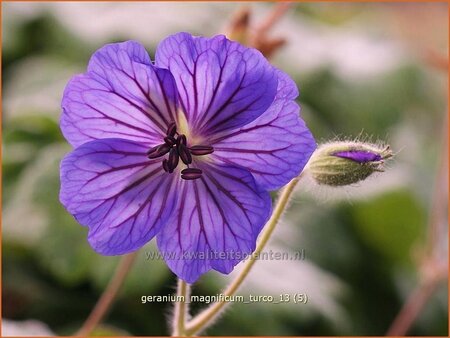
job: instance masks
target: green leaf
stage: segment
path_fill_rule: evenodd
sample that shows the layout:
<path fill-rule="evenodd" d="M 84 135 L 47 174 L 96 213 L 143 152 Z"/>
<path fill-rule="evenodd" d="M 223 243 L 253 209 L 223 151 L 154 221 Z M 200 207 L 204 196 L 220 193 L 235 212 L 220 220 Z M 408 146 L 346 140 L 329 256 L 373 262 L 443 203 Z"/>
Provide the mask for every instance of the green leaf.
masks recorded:
<path fill-rule="evenodd" d="M 423 208 L 409 191 L 405 190 L 396 190 L 381 195 L 369 201 L 357 203 L 351 208 L 357 229 L 366 243 L 375 249 L 387 258 L 395 263 L 407 264 L 411 263 L 411 252 L 415 245 L 420 241 L 425 229 L 426 214 Z"/>

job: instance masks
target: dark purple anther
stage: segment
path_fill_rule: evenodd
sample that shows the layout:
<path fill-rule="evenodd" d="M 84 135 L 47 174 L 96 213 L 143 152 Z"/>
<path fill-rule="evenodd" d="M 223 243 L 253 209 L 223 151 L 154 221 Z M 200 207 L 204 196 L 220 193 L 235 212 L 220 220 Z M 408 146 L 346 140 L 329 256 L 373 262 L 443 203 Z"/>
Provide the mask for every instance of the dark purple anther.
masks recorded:
<path fill-rule="evenodd" d="M 146 153 L 148 155 L 152 154 L 157 151 L 160 145 L 156 145 L 158 146 L 155 146 L 149 149 Z"/>
<path fill-rule="evenodd" d="M 170 146 L 172 146 L 176 143 L 176 139 L 172 136 L 166 136 L 164 139 L 165 143 Z"/>
<path fill-rule="evenodd" d="M 184 144 L 180 143 L 177 147 L 177 150 L 180 157 L 183 162 L 188 165 L 192 163 L 192 158 L 191 154 L 189 150 Z"/>
<path fill-rule="evenodd" d="M 199 169 L 189 167 L 189 166 L 193 161 L 192 155 L 199 156 L 213 153 L 214 149 L 212 146 L 204 145 L 195 145 L 189 148 L 187 145 L 187 139 L 185 135 L 177 133 L 175 123 L 171 123 L 167 130 L 167 134 L 164 138 L 164 143 L 161 144 L 152 148 L 147 152 L 148 158 L 152 159 L 157 158 L 169 153 L 168 158 L 164 158 L 162 162 L 162 167 L 166 173 L 167 172 L 172 174 L 179 164 L 180 159 L 188 168 L 182 171 L 182 178 L 188 180 L 193 180 L 198 178 L 202 175 L 202 171 Z"/>
<path fill-rule="evenodd" d="M 188 168 L 181 171 L 181 178 L 187 180 L 194 180 L 200 178 L 202 175 L 202 170 L 197 168 Z"/>
<path fill-rule="evenodd" d="M 169 155 L 168 164 L 169 173 L 172 173 L 177 166 L 179 162 L 179 156 L 177 151 L 176 148 L 172 148 L 170 151 Z"/>
<path fill-rule="evenodd" d="M 379 154 L 367 151 L 359 150 L 351 150 L 349 151 L 342 151 L 334 153 L 333 156 L 335 156 L 355 161 L 355 162 L 364 163 L 378 161 L 382 160 L 382 156 Z"/>
<path fill-rule="evenodd" d="M 168 161 L 167 159 L 164 159 L 162 163 L 162 166 L 165 172 L 169 172 Z"/>
<path fill-rule="evenodd" d="M 186 136 L 182 134 L 183 135 L 179 135 L 176 140 L 177 147 L 178 146 L 181 144 L 186 145 L 187 142 L 186 137 Z"/>
<path fill-rule="evenodd" d="M 148 157 L 149 158 L 151 159 L 160 157 L 166 154 L 170 151 L 171 148 L 172 147 L 166 144 L 162 144 L 160 145 L 159 145 L 150 149 L 147 153 Z"/>
<path fill-rule="evenodd" d="M 166 134 L 166 135 L 170 137 L 174 137 L 174 136 L 176 133 L 176 125 L 173 121 L 171 124 L 169 124 Z"/>
<path fill-rule="evenodd" d="M 196 145 L 189 148 L 191 154 L 194 155 L 198 156 L 205 155 L 213 153 L 214 149 L 213 147 L 204 145 Z"/>

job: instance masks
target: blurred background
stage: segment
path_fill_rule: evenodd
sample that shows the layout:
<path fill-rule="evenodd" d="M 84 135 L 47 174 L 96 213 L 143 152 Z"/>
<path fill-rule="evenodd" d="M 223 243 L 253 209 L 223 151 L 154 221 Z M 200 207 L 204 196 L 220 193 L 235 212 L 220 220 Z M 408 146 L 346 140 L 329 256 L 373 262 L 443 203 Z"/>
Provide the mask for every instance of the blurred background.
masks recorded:
<path fill-rule="evenodd" d="M 206 333 L 213 335 L 385 335 L 406 302 L 406 308 L 399 317 L 412 319 L 406 330 L 409 335 L 448 336 L 448 290 L 447 285 L 448 245 L 447 198 L 448 173 L 447 160 L 447 109 L 448 9 L 446 3 L 407 4 L 379 3 L 298 3 L 286 10 L 273 3 L 53 3 L 2 3 L 3 60 L 3 134 L 2 299 L 3 335 L 23 335 L 40 334 L 71 335 L 80 327 L 109 281 L 120 258 L 98 256 L 86 242 L 87 230 L 75 222 L 59 203 L 59 160 L 71 149 L 59 131 L 60 103 L 64 86 L 74 74 L 84 72 L 90 55 L 105 43 L 133 39 L 145 44 L 152 58 L 158 42 L 169 34 L 181 31 L 207 36 L 228 32 L 234 38 L 266 50 L 274 64 L 292 76 L 298 83 L 303 117 L 319 142 L 357 137 L 389 143 L 396 154 L 386 172 L 355 186 L 338 190 L 319 187 L 310 182 L 299 187 L 291 206 L 267 248 L 284 252 L 304 250 L 306 259 L 298 261 L 259 261 L 240 294 L 273 295 L 284 293 L 307 293 L 308 304 L 236 304 Z M 145 261 L 145 251 L 156 249 L 153 242 L 142 249 L 110 313 L 94 333 L 98 335 L 169 335 L 166 321 L 172 309 L 169 303 L 140 303 L 141 295 L 166 295 L 174 291 L 176 280 L 162 261 Z M 216 295 L 231 277 L 210 272 L 194 286 L 194 295 Z"/>

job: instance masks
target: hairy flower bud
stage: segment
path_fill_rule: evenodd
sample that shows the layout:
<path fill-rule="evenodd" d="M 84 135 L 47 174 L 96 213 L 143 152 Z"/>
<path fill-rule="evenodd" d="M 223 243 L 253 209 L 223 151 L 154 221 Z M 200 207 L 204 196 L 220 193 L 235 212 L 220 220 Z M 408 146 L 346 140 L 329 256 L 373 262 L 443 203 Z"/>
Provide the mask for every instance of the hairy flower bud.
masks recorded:
<path fill-rule="evenodd" d="M 318 184 L 333 186 L 342 186 L 356 183 L 365 179 L 375 172 L 379 172 L 384 171 L 383 166 L 385 160 L 393 156 L 389 146 L 381 147 L 377 145 L 359 142 L 342 141 L 344 142 L 333 142 L 321 145 L 312 156 L 308 165 L 308 170 Z"/>

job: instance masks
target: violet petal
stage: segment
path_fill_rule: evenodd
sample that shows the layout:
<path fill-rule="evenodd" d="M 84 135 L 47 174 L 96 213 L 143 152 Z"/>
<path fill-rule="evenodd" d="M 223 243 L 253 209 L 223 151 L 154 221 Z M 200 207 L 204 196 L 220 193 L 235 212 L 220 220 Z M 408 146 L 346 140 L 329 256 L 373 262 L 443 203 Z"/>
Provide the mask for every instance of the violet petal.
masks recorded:
<path fill-rule="evenodd" d="M 73 77 L 65 88 L 62 103 L 61 129 L 66 139 L 75 147 L 95 139 L 110 138 L 119 138 L 142 142 L 148 144 L 157 144 L 164 135 L 168 126 L 176 117 L 178 95 L 174 79 L 168 70 L 158 68 L 152 65 L 145 49 L 138 42 L 129 41 L 121 43 L 109 44 L 98 50 L 90 60 L 87 73 Z"/>
<path fill-rule="evenodd" d="M 211 269 L 227 274 L 231 272 L 236 264 L 242 260 L 255 249 L 257 237 L 271 213 L 271 200 L 270 195 L 256 184 L 251 174 L 243 169 L 230 166 L 221 166 L 202 164 L 203 175 L 200 179 L 189 181 L 182 180 L 179 190 L 179 202 L 172 217 L 157 236 L 158 247 L 166 259 L 167 264 L 176 275 L 189 283 L 195 282 L 200 275 Z"/>
<path fill-rule="evenodd" d="M 223 134 L 219 137 L 213 137 L 210 141 L 214 148 L 214 152 L 211 156 L 215 160 L 225 164 L 241 166 L 247 168 L 253 175 L 257 183 L 268 190 L 275 190 L 286 184 L 293 178 L 300 174 L 316 147 L 315 140 L 304 122 L 299 115 L 300 108 L 294 99 L 298 93 L 295 83 L 282 71 L 277 70 L 279 82 L 277 97 L 274 102 L 265 113 L 254 121 L 245 126 Z"/>
<path fill-rule="evenodd" d="M 147 148 L 135 142 L 117 139 L 105 139 L 87 142 L 67 155 L 61 162 L 61 181 L 60 200 L 69 212 L 82 224 L 88 226 L 89 230 L 88 241 L 96 252 L 106 255 L 117 255 L 127 253 L 137 249 L 147 243 L 165 225 L 175 206 L 177 196 L 176 187 L 179 178 L 164 172 L 160 160 L 149 160 L 146 154 Z"/>
<path fill-rule="evenodd" d="M 178 33 L 167 38 L 160 43 L 156 51 L 155 62 L 156 66 L 169 69 L 174 76 L 180 95 L 180 99 L 185 111 L 186 118 L 195 134 L 207 135 L 243 126 L 261 115 L 270 105 L 273 101 L 276 93 L 277 79 L 274 69 L 259 51 L 229 40 L 225 36 L 219 35 L 212 38 L 194 37 L 187 33 Z"/>

